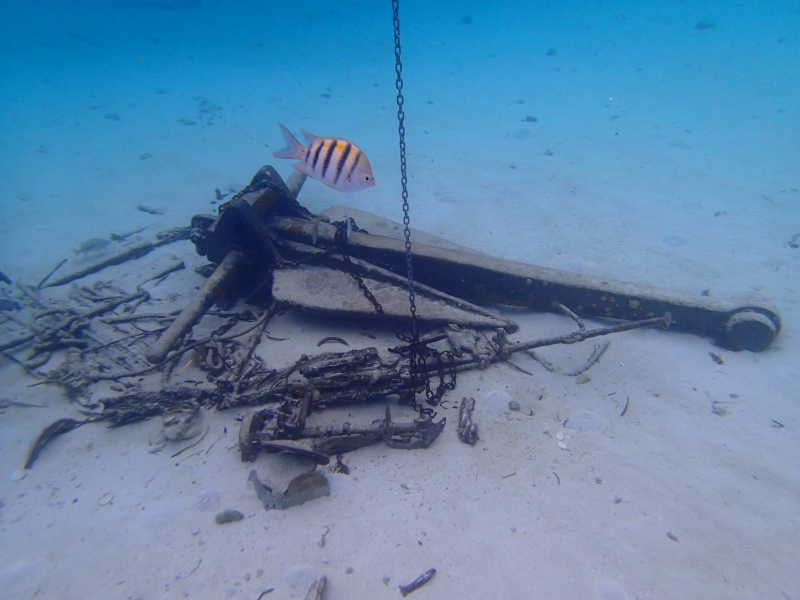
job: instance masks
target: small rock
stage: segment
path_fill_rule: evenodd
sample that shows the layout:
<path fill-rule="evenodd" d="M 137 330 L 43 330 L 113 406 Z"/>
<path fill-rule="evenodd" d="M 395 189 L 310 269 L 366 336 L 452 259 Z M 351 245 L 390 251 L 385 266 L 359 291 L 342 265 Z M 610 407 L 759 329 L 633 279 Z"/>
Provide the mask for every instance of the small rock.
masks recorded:
<path fill-rule="evenodd" d="M 590 378 L 585 374 L 581 374 L 577 376 L 575 380 L 577 384 L 584 384 L 589 382 Z"/>
<path fill-rule="evenodd" d="M 345 571 L 346 574 L 352 574 L 354 571 L 355 570 L 351 567 L 347 567 Z"/>
<path fill-rule="evenodd" d="M 112 503 L 115 496 L 113 492 L 107 492 L 97 500 L 97 506 L 104 506 L 108 505 Z"/>
<path fill-rule="evenodd" d="M 520 404 L 517 402 L 512 400 L 508 402 L 508 406 L 509 410 L 514 411 L 520 411 Z"/>
<path fill-rule="evenodd" d="M 235 522 L 244 519 L 244 514 L 236 510 L 231 509 L 227 509 L 219 513 L 215 516 L 215 520 L 219 525 L 224 524 L 230 522 Z"/>

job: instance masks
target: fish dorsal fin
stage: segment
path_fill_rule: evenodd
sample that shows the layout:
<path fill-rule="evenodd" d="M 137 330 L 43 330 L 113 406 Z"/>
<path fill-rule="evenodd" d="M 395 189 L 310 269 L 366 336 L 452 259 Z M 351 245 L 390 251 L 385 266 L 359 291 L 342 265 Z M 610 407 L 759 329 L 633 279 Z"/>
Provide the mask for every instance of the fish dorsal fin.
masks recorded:
<path fill-rule="evenodd" d="M 306 144 L 307 147 L 311 147 L 315 140 L 319 139 L 319 136 L 316 136 L 305 130 L 301 130 L 301 132 L 305 138 Z"/>

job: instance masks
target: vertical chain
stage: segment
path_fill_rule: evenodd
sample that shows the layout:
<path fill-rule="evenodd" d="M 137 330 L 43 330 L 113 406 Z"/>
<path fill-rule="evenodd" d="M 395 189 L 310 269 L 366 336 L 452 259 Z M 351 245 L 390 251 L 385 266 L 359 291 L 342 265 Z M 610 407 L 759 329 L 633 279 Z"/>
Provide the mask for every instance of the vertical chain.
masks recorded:
<path fill-rule="evenodd" d="M 404 106 L 401 53 L 399 11 L 399 0 L 392 0 L 394 37 L 395 62 L 397 97 L 398 113 L 397 111 L 398 123 L 402 195 L 404 218 L 403 216 L 404 229 L 411 326 L 410 370 L 412 389 L 412 398 L 416 391 L 418 376 L 418 353 L 419 335 L 417 323 L 410 234 L 410 222 L 407 183 L 406 154 L 404 118 L 403 104 Z"/>

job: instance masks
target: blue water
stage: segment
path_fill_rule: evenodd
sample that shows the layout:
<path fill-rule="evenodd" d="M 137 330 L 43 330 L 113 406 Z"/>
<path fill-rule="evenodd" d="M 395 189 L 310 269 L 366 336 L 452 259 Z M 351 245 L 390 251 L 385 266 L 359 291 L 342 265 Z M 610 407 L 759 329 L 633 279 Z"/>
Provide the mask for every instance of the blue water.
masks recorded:
<path fill-rule="evenodd" d="M 518 221 L 517 207 L 533 217 L 559 211 L 555 204 L 585 198 L 577 209 L 593 219 L 651 218 L 665 204 L 696 202 L 712 212 L 737 206 L 769 219 L 775 202 L 783 215 L 797 206 L 798 7 L 793 3 L 743 6 L 663 2 L 645 9 L 624 3 L 526 3 L 501 7 L 437 3 L 435 9 L 409 3 L 403 7 L 403 49 L 410 170 L 417 225 L 458 237 L 457 213 L 427 209 L 436 194 L 453 193 L 478 208 L 503 201 L 503 211 L 487 210 L 491 230 L 476 228 L 483 246 L 503 235 L 504 220 Z M 396 217 L 398 180 L 391 14 L 386 6 L 375 4 L 285 6 L 267 3 L 130 2 L 7 3 L 3 24 L 2 167 L 0 189 L 6 210 L 2 233 L 39 242 L 63 219 L 75 218 L 75 236 L 56 231 L 64 245 L 79 243 L 96 224 L 141 218 L 129 209 L 145 199 L 170 209 L 176 222 L 221 186 L 244 183 L 281 142 L 274 123 L 352 139 L 367 150 L 381 186 L 348 202 Z M 14 253 L 23 273 L 37 264 L 24 242 Z M 323 206 L 342 200 L 335 193 L 322 189 L 306 202 Z M 780 218 L 774 236 L 786 241 L 793 233 Z M 545 257 L 503 247 L 517 258 L 541 260 Z M 671 230 L 649 238 L 678 234 L 681 218 Z M 703 20 L 715 26 L 697 30 Z"/>
<path fill-rule="evenodd" d="M 740 365 L 737 375 L 752 384 L 754 403 L 769 401 L 775 415 L 798 424 L 800 249 L 790 243 L 800 231 L 800 3 L 794 1 L 425 2 L 402 0 L 401 28 L 411 225 L 489 254 L 556 268 L 726 298 L 740 292 L 758 292 L 778 305 L 785 323 L 775 348 Z M 314 212 L 340 203 L 401 221 L 392 11 L 389 2 L 264 2 L 209 0 L 3 1 L 0 41 L 0 270 L 14 280 L 37 282 L 84 240 L 146 226 L 156 230 L 187 224 L 191 215 L 216 209 L 214 189 L 240 190 L 263 164 L 272 164 L 286 177 L 292 165 L 270 155 L 283 144 L 276 124 L 352 140 L 369 156 L 378 184 L 367 191 L 347 196 L 309 180 L 299 201 Z M 800 598 L 800 581 L 790 567 L 784 538 L 770 551 L 774 530 L 753 515 L 767 494 L 751 496 L 720 522 L 736 525 L 720 545 L 671 541 L 662 535 L 672 511 L 681 511 L 681 496 L 665 509 L 637 505 L 637 514 L 656 513 L 656 525 L 630 517 L 637 527 L 656 527 L 659 539 L 642 548 L 618 534 L 612 559 L 605 560 L 601 532 L 587 546 L 574 529 L 569 540 L 594 561 L 588 568 L 602 582 L 591 589 L 601 598 Z M 796 445 L 787 428 L 788 447 L 774 446 L 780 464 L 741 481 L 770 479 L 781 493 L 797 494 Z M 469 578 L 492 579 L 492 572 L 461 572 L 454 566 L 438 589 L 417 591 L 420 598 L 469 597 Z M 687 553 L 680 572 L 666 572 L 653 565 L 620 567 L 621 555 L 645 557 L 662 543 L 673 553 Z M 534 597 L 556 588 L 553 579 L 537 591 L 535 576 L 515 588 L 502 568 L 504 597 Z M 795 536 L 799 525 L 797 506 L 780 499 L 771 515 Z M 691 557 L 742 552 L 741 562 L 712 562 L 706 571 L 691 570 Z M 649 362 L 692 367 L 699 358 L 648 354 Z M 580 598 L 568 582 L 581 560 L 575 558 L 560 574 L 567 597 Z M 505 521 L 470 513 L 470 523 L 509 529 Z M 748 547 L 771 584 L 744 567 Z M 259 597 L 255 590 L 231 584 L 229 597 Z M 448 553 L 444 550 L 413 566 L 421 573 Z M 475 543 L 491 565 L 495 544 Z M 730 550 L 745 529 L 749 546 Z M 163 216 L 140 212 L 138 204 L 159 208 Z M 560 538 L 558 550 L 568 557 L 570 544 Z M 703 426 L 686 437 L 703 438 Z"/>

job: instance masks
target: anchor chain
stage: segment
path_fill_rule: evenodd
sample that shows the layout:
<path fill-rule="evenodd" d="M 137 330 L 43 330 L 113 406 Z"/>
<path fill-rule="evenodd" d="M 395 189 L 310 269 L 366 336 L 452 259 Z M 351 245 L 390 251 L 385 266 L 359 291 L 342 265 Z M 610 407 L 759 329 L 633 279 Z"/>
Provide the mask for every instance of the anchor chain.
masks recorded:
<path fill-rule="evenodd" d="M 409 362 L 412 390 L 412 403 L 422 416 L 432 417 L 435 413 L 431 409 L 417 405 L 415 395 L 420 375 L 420 370 L 426 366 L 426 356 L 433 358 L 437 363 L 440 382 L 435 392 L 431 388 L 429 376 L 423 370 L 426 397 L 429 404 L 435 405 L 439 403 L 444 392 L 455 387 L 455 370 L 450 368 L 450 381 L 445 382 L 442 355 L 435 350 L 426 346 L 420 346 L 416 309 L 410 235 L 410 224 L 407 179 L 407 169 L 404 118 L 404 105 L 400 34 L 399 0 L 392 0 L 396 83 L 398 113 L 397 111 L 400 156 L 400 164 L 403 207 L 403 217 L 410 313 L 411 321 L 411 336 L 409 352 Z M 444 354 L 448 362 L 452 362 L 452 356 L 448 357 Z"/>

